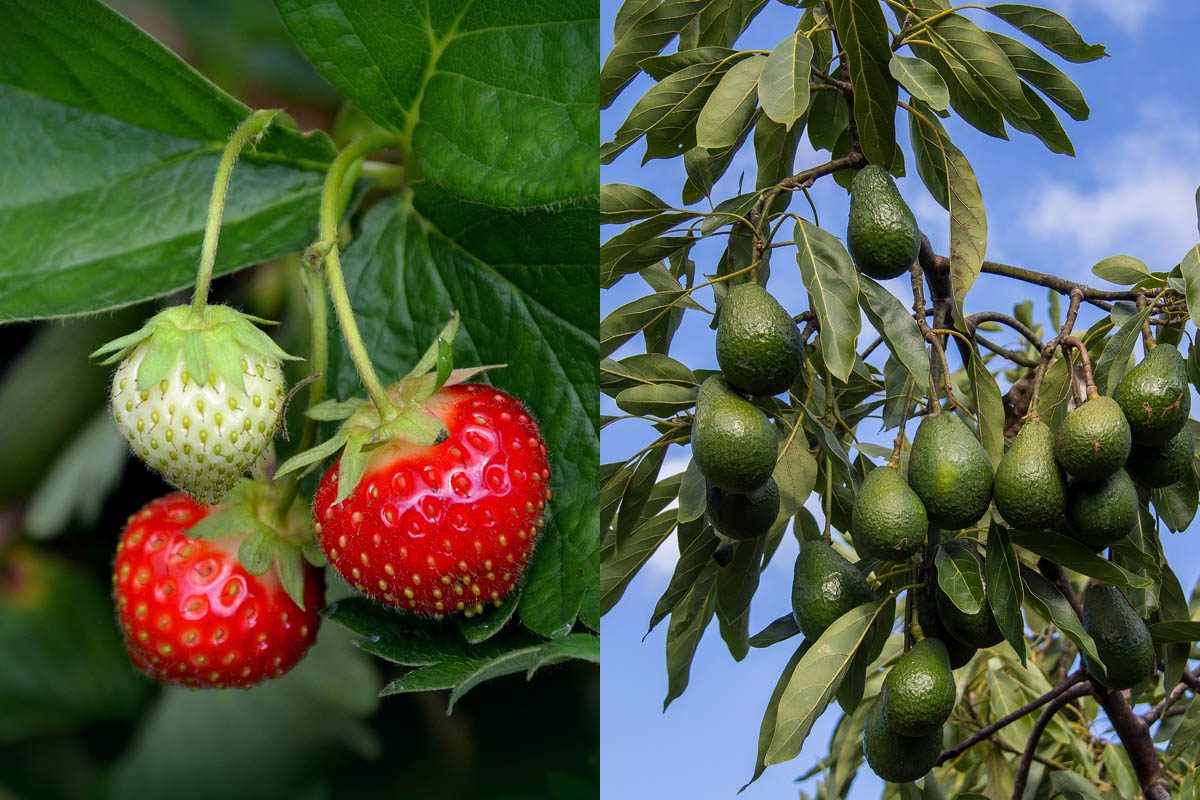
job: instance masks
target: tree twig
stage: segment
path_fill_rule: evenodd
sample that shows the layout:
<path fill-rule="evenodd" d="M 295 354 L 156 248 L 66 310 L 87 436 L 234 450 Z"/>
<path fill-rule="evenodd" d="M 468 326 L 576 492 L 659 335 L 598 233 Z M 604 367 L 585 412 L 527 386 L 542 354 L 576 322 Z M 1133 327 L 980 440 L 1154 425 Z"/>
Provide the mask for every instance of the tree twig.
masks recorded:
<path fill-rule="evenodd" d="M 1173 705 L 1184 695 L 1189 688 L 1195 691 L 1200 684 L 1200 666 L 1193 670 L 1185 673 L 1178 684 L 1170 690 L 1163 699 L 1146 713 L 1141 716 L 1148 726 L 1153 724 L 1165 716 Z"/>
<path fill-rule="evenodd" d="M 1071 687 L 1048 703 L 1036 721 L 1029 737 L 1014 780 L 1013 800 L 1020 800 L 1023 795 L 1037 746 L 1043 732 L 1058 711 L 1074 700 L 1093 692 L 1092 683 L 1079 683 Z"/>

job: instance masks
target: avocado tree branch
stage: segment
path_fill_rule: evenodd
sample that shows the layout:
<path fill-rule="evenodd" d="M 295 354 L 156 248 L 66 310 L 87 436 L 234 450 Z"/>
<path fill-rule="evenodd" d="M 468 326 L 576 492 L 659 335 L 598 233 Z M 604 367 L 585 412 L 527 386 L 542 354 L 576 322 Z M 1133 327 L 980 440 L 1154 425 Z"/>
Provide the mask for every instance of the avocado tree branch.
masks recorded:
<path fill-rule="evenodd" d="M 1093 685 L 1087 681 L 1072 686 L 1049 702 L 1037 719 L 1030 734 L 1015 777 L 1012 797 L 1017 800 L 1023 797 L 1026 784 L 1037 746 L 1043 732 L 1058 711 L 1074 700 L 1093 692 Z"/>
<path fill-rule="evenodd" d="M 1195 692 L 1200 684 L 1200 667 L 1196 667 L 1193 671 L 1184 673 L 1179 683 L 1171 689 L 1163 699 L 1146 713 L 1141 716 L 1148 726 L 1153 724 L 1166 716 L 1173 705 L 1190 689 Z"/>
<path fill-rule="evenodd" d="M 975 327 L 984 322 L 996 322 L 1010 327 L 1026 339 L 1039 352 L 1043 349 L 1044 345 L 1034 331 L 1023 323 L 1011 316 L 1000 312 L 992 311 L 982 311 L 967 316 L 965 322 L 967 333 L 974 336 Z"/>
<path fill-rule="evenodd" d="M 1048 692 L 981 729 L 967 739 L 943 752 L 936 761 L 936 765 L 940 766 L 948 761 L 957 757 L 980 742 L 989 739 L 1002 729 L 1053 701 L 1088 679 L 1086 673 L 1081 670 L 1074 673 L 1061 683 Z"/>

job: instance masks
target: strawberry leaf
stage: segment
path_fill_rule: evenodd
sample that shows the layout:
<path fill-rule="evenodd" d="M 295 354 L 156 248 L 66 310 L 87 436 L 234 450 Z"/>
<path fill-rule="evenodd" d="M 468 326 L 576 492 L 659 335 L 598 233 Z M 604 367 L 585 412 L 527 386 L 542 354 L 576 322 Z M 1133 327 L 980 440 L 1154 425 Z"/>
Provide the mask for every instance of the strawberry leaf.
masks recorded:
<path fill-rule="evenodd" d="M 338 433 L 316 446 L 293 456 L 280 465 L 276 472 L 276 478 L 281 477 L 299 469 L 316 465 L 335 453 L 347 442 L 346 434 Z"/>
<path fill-rule="evenodd" d="M 360 435 L 350 435 L 347 440 L 341 456 L 338 477 L 338 491 L 335 503 L 340 503 L 352 493 L 362 478 L 366 463 L 366 456 L 363 452 L 364 438 Z"/>
<path fill-rule="evenodd" d="M 304 598 L 304 558 L 299 548 L 278 543 L 275 547 L 275 563 L 281 583 L 286 593 L 301 609 L 305 609 Z"/>
<path fill-rule="evenodd" d="M 256 527 L 257 521 L 251 508 L 246 505 L 236 504 L 222 511 L 208 515 L 190 528 L 186 533 L 191 539 L 217 539 L 243 535 Z"/>
<path fill-rule="evenodd" d="M 268 531 L 259 529 L 253 532 L 242 541 L 238 549 L 238 557 L 242 564 L 249 573 L 256 576 L 264 574 L 271 568 L 273 552 L 276 548 L 276 541 L 273 535 Z"/>

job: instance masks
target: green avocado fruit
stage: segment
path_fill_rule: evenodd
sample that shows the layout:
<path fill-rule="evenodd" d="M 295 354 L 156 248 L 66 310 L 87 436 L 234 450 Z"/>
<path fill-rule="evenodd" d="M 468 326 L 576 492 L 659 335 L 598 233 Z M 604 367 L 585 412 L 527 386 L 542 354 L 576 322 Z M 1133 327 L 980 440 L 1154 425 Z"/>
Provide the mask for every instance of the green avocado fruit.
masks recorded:
<path fill-rule="evenodd" d="M 1058 431 L 1055 443 L 1055 454 L 1061 466 L 1073 477 L 1081 480 L 1094 481 L 1107 477 L 1122 467 L 1130 451 L 1131 441 L 1129 424 L 1117 401 L 1105 396 L 1094 396 L 1068 413 Z"/>
<path fill-rule="evenodd" d="M 774 478 L 769 478 L 764 486 L 748 494 L 731 493 L 714 486 L 708 487 L 705 515 L 710 524 L 721 534 L 731 539 L 741 541 L 754 539 L 768 532 L 774 524 L 780 510 L 780 493 Z"/>
<path fill-rule="evenodd" d="M 908 467 L 908 482 L 923 504 L 931 522 L 942 529 L 955 530 L 974 524 L 986 513 L 991 500 L 993 481 L 993 468 L 987 453 L 967 425 L 954 413 L 944 411 L 926 416 L 919 425 L 912 444 Z"/>
<path fill-rule="evenodd" d="M 889 724 L 900 735 L 916 737 L 936 732 L 948 720 L 955 704 L 956 690 L 947 649 L 941 641 L 933 638 L 925 638 L 914 645 L 908 652 L 904 653 L 888 673 L 883 682 L 882 701 Z"/>
<path fill-rule="evenodd" d="M 862 481 L 859 493 L 852 506 L 852 527 L 855 548 L 860 554 L 890 561 L 903 561 L 914 555 L 924 544 L 928 525 L 927 514 L 919 498 L 902 476 L 898 468 L 883 466 L 873 470 Z"/>
<path fill-rule="evenodd" d="M 908 271 L 916 260 L 920 246 L 920 233 L 915 217 L 899 193 L 892 178 L 884 168 L 874 165 L 868 165 L 857 172 L 852 181 L 850 192 L 851 197 L 846 243 L 856 267 L 863 273 L 875 279 L 884 280 L 894 278 Z"/>
<path fill-rule="evenodd" d="M 791 315 L 762 286 L 747 283 L 731 288 L 722 305 L 716 336 L 716 357 L 726 381 L 742 393 L 759 396 L 775 395 L 790 389 L 802 369 L 800 341 L 796 325 Z"/>
<path fill-rule="evenodd" d="M 953 637 L 943 623 L 937 611 L 936 597 L 939 592 L 935 576 L 931 576 L 931 580 L 923 587 L 918 590 L 915 596 L 916 602 L 917 620 L 923 636 L 928 639 L 936 639 L 942 643 L 947 651 L 952 669 L 957 669 L 967 664 L 977 651 L 976 647 L 961 642 Z"/>
<path fill-rule="evenodd" d="M 953 601 L 939 586 L 936 595 L 936 604 L 939 618 L 952 636 L 962 642 L 977 648 L 993 647 L 1004 639 L 1003 633 L 997 624 L 989 605 L 985 601 L 976 613 L 968 614 L 960 609 Z M 983 560 L 973 545 L 964 540 L 957 539 L 946 542 L 941 546 L 949 552 L 956 549 L 970 554 L 979 564 L 981 574 L 983 574 Z"/>
<path fill-rule="evenodd" d="M 776 439 L 773 426 L 763 412 L 735 393 L 720 376 L 709 376 L 700 387 L 691 434 L 693 457 L 709 484 L 730 492 L 747 493 L 762 487 L 772 475 L 776 459 Z"/>
<path fill-rule="evenodd" d="M 941 727 L 930 733 L 916 737 L 903 736 L 895 731 L 889 722 L 884 705 L 878 702 L 868 713 L 865 722 L 863 748 L 867 763 L 880 778 L 891 783 L 908 783 L 920 779 L 932 769 L 941 753 L 943 744 L 943 731 Z"/>
<path fill-rule="evenodd" d="M 1083 660 L 1089 672 L 1111 691 L 1131 688 L 1153 674 L 1155 663 L 1154 645 L 1148 628 L 1119 587 L 1100 583 L 1089 586 L 1085 594 L 1083 605 L 1083 626 L 1095 642 L 1097 653 L 1104 663 L 1103 669 L 1084 653 Z"/>
<path fill-rule="evenodd" d="M 805 541 L 795 564 L 791 598 L 793 615 L 804 637 L 811 641 L 818 639 L 832 623 L 851 610 L 874 599 L 874 595 L 866 579 L 858 569 L 823 541 Z"/>
<path fill-rule="evenodd" d="M 1139 502 L 1136 488 L 1130 476 L 1122 469 L 1102 480 L 1093 482 L 1073 482 L 1068 491 L 1067 516 L 1070 536 L 1091 547 L 1106 547 L 1124 538 L 1137 523 Z"/>
<path fill-rule="evenodd" d="M 997 467 L 993 491 L 996 507 L 1006 522 L 1017 528 L 1038 530 L 1050 527 L 1060 520 L 1065 510 L 1067 486 L 1065 476 L 1054 455 L 1054 436 L 1048 425 L 1035 417 L 1025 422 Z"/>
<path fill-rule="evenodd" d="M 1169 345 L 1159 345 L 1152 348 L 1143 360 L 1127 372 L 1119 383 L 1113 395 L 1128 421 L 1133 442 L 1142 445 L 1162 445 L 1177 434 L 1185 424 L 1190 412 L 1191 396 L 1185 360 L 1176 347 Z"/>
<path fill-rule="evenodd" d="M 1135 482 L 1146 488 L 1162 488 L 1182 480 L 1191 468 L 1194 455 L 1194 443 L 1191 431 L 1185 426 L 1164 444 L 1147 446 L 1134 444 L 1125 465 L 1125 469 Z"/>

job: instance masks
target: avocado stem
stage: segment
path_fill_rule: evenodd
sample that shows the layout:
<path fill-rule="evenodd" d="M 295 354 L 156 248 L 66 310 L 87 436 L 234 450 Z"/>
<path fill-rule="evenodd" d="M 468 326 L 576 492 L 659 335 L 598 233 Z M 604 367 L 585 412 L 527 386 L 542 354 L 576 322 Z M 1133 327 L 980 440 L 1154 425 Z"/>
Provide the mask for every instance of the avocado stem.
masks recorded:
<path fill-rule="evenodd" d="M 1094 382 L 1092 368 L 1089 355 L 1086 347 L 1075 337 L 1069 335 L 1061 337 L 1061 342 L 1064 349 L 1069 346 L 1074 348 L 1079 353 L 1084 372 L 1087 399 L 1089 400 L 1098 396 L 1098 392 Z"/>

